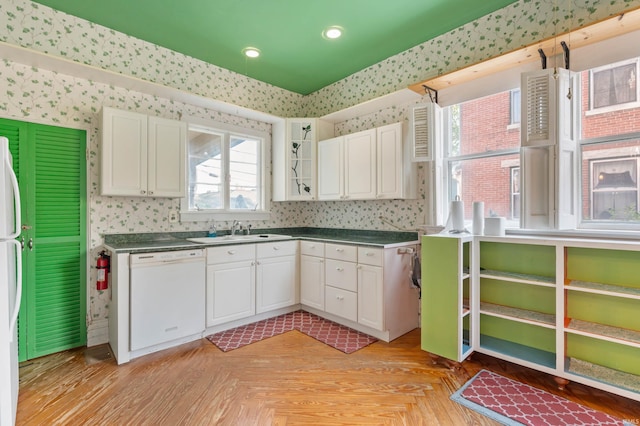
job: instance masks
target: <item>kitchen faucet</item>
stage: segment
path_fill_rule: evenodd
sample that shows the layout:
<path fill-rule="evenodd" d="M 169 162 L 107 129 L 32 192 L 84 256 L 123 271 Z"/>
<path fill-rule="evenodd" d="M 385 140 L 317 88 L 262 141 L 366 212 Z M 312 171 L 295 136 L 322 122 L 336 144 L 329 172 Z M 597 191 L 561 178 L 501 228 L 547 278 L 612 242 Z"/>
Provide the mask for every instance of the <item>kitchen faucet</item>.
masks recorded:
<path fill-rule="evenodd" d="M 231 234 L 232 236 L 236 235 L 236 231 L 241 229 L 242 227 L 242 223 L 237 220 L 234 220 L 231 230 Z"/>

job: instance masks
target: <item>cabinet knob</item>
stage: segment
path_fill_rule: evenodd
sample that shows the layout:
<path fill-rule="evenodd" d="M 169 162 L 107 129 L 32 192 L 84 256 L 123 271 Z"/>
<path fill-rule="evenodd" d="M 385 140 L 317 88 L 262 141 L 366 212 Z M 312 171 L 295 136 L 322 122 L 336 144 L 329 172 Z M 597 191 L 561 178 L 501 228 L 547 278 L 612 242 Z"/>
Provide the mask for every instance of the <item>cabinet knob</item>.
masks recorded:
<path fill-rule="evenodd" d="M 153 191 L 149 191 L 149 195 L 153 195 Z"/>
<path fill-rule="evenodd" d="M 141 190 L 141 194 L 143 195 L 147 193 L 146 192 L 145 190 Z"/>
<path fill-rule="evenodd" d="M 340 267 L 336 267 L 336 270 L 340 272 L 342 272 L 344 269 Z"/>

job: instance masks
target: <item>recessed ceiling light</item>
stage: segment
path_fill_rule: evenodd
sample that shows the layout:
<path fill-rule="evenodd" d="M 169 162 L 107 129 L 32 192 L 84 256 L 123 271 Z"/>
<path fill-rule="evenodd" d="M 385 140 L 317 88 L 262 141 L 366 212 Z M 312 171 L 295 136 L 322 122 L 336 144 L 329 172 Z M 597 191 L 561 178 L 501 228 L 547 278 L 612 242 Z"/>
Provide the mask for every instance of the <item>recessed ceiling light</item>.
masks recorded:
<path fill-rule="evenodd" d="M 248 47 L 244 49 L 243 50 L 244 55 L 250 58 L 256 58 L 260 56 L 260 50 L 256 48 L 252 47 Z"/>
<path fill-rule="evenodd" d="M 331 39 L 335 39 L 339 38 L 342 34 L 343 30 L 341 27 L 337 26 L 333 26 L 328 28 L 323 32 L 323 36 L 326 38 Z"/>

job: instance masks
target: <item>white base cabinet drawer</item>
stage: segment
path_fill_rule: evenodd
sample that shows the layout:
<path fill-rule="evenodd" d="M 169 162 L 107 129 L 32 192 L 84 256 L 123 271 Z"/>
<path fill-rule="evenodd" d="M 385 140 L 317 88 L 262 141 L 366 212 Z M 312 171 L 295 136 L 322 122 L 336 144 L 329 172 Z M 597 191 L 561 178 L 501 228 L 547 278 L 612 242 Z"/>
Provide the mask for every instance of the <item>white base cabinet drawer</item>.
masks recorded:
<path fill-rule="evenodd" d="M 358 247 L 358 263 L 363 264 L 375 266 L 383 266 L 383 260 L 384 252 L 382 249 L 369 247 Z"/>
<path fill-rule="evenodd" d="M 326 262 L 325 276 L 326 284 L 335 287 L 354 292 L 357 291 L 357 269 L 355 263 L 339 261 L 327 259 Z"/>
<path fill-rule="evenodd" d="M 353 262 L 357 262 L 357 246 L 344 245 L 327 243 L 325 245 L 325 257 L 328 259 L 332 259 Z"/>
<path fill-rule="evenodd" d="M 295 256 L 297 253 L 297 247 L 298 243 L 297 239 L 292 241 L 281 241 L 269 243 L 256 244 L 256 255 L 258 259 L 263 258 L 271 257 L 288 256 Z"/>
<path fill-rule="evenodd" d="M 229 245 L 217 247 L 207 247 L 207 264 L 225 264 L 231 262 L 235 262 L 251 260 L 251 261 L 255 260 L 256 254 L 256 244 L 236 244 L 234 245 Z"/>
<path fill-rule="evenodd" d="M 357 321 L 357 293 L 329 286 L 325 286 L 325 311 L 332 314 L 342 317 L 355 322 Z"/>

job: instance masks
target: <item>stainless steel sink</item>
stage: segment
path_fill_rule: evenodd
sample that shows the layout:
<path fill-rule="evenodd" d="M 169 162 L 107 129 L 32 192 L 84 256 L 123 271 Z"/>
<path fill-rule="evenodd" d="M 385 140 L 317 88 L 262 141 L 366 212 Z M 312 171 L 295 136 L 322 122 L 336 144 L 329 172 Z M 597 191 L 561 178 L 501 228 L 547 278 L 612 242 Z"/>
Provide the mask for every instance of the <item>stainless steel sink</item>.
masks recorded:
<path fill-rule="evenodd" d="M 228 244 L 234 242 L 248 242 L 273 241 L 291 239 L 291 236 L 278 234 L 253 234 L 251 235 L 228 235 L 213 237 L 187 238 L 188 241 L 204 244 Z"/>

